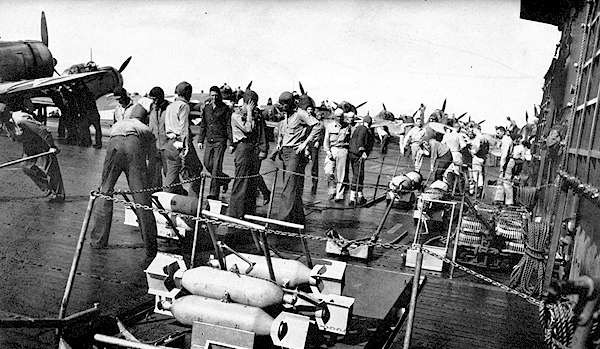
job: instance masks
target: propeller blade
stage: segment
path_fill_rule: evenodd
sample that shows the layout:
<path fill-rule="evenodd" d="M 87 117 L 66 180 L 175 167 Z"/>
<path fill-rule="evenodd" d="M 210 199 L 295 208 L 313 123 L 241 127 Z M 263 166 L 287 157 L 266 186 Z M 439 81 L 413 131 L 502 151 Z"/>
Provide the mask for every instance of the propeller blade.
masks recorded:
<path fill-rule="evenodd" d="M 48 46 L 48 35 L 47 24 L 45 14 L 42 10 L 41 17 L 41 39 L 42 41 L 45 46 Z"/>
<path fill-rule="evenodd" d="M 442 112 L 445 112 L 446 104 L 447 100 L 445 98 L 441 109 Z"/>
<path fill-rule="evenodd" d="M 305 95 L 306 94 L 302 84 L 299 80 L 299 88 L 302 95 Z"/>
<path fill-rule="evenodd" d="M 250 90 L 252 85 L 253 81 L 250 81 L 246 88 L 246 90 Z"/>
<path fill-rule="evenodd" d="M 477 123 L 480 125 L 486 121 L 485 119 L 479 122 Z"/>
<path fill-rule="evenodd" d="M 127 67 L 130 62 L 132 58 L 132 56 L 130 56 L 123 62 L 118 70 L 119 73 L 122 73 L 126 67 Z"/>
<path fill-rule="evenodd" d="M 383 107 L 383 110 L 386 111 L 387 111 L 386 107 L 384 103 L 382 103 Z"/>
<path fill-rule="evenodd" d="M 356 109 L 357 109 L 366 104 L 368 102 L 366 101 L 362 103 L 357 106 L 356 105 Z"/>
<path fill-rule="evenodd" d="M 468 123 L 471 123 L 471 117 L 469 114 Z"/>
<path fill-rule="evenodd" d="M 537 107 L 534 103 L 534 116 L 537 117 L 538 117 L 538 112 Z"/>
<path fill-rule="evenodd" d="M 467 114 L 467 112 L 466 112 L 462 114 L 455 120 L 459 120 Z"/>
<path fill-rule="evenodd" d="M 529 118 L 527 110 L 525 114 L 525 120 L 527 124 Z"/>

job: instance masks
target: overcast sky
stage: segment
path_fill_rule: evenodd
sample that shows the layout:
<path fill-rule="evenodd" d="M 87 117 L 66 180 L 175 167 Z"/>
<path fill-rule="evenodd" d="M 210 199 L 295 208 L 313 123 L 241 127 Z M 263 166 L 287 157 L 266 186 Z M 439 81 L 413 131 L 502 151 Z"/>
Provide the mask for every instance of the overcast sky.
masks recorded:
<path fill-rule="evenodd" d="M 157 84 L 172 94 L 175 85 L 183 79 L 193 84 L 196 93 L 227 81 L 233 87 L 244 86 L 251 80 L 263 104 L 269 96 L 276 99 L 283 90 L 297 90 L 299 80 L 314 100 L 347 100 L 355 104 L 369 101 L 359 112 L 379 113 L 383 102 L 391 112 L 412 114 L 422 101 L 427 107 L 427 114 L 440 107 L 444 98 L 448 98 L 447 111 L 458 115 L 468 111 L 477 120 L 486 119 L 485 128 L 489 129 L 509 116 L 523 123 L 525 110 L 533 115 L 533 104 L 540 104 L 544 76 L 560 37 L 557 27 L 519 19 L 519 1 L 456 1 L 211 1 L 12 1 L 0 0 L 0 40 L 40 39 L 40 11 L 46 11 L 49 30 L 49 45 L 61 72 L 69 65 L 89 60 L 89 50 L 93 47 L 93 60 L 99 64 L 118 67 L 125 58 L 131 55 L 133 59 L 123 75 L 127 90 L 144 93 Z"/>

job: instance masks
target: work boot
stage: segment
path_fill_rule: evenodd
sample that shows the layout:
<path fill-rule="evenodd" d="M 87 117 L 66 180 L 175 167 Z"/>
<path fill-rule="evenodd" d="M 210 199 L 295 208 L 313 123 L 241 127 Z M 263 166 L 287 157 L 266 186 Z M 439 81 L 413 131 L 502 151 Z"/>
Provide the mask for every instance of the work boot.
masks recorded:
<path fill-rule="evenodd" d="M 311 194 L 314 195 L 318 192 L 317 191 L 318 179 L 313 179 L 312 181 Z"/>

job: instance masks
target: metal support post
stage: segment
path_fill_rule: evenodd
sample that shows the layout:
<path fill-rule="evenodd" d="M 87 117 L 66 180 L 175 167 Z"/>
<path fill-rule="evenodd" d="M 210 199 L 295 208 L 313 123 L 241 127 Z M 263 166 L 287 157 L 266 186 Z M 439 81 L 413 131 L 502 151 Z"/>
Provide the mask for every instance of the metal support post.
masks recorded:
<path fill-rule="evenodd" d="M 423 257 L 422 250 L 422 245 L 418 243 L 418 252 L 417 252 L 415 269 L 412 284 L 412 288 L 410 301 L 409 310 L 403 348 L 405 349 L 409 349 L 412 336 L 412 332 L 414 321 L 416 306 L 417 296 L 419 288 L 420 276 L 422 264 Z"/>
<path fill-rule="evenodd" d="M 92 194 L 91 192 L 79 236 L 68 277 L 59 312 L 58 319 L 63 319 L 65 316 L 75 275 L 78 265 L 85 240 L 85 236 L 88 228 L 92 210 L 96 197 L 93 192 Z M 56 333 L 58 342 L 60 340 L 62 329 L 58 329 Z"/>
<path fill-rule="evenodd" d="M 0 163 L 0 168 L 2 168 L 14 165 L 23 162 L 39 158 L 40 157 L 52 154 L 55 154 L 56 152 L 55 150 L 52 150 L 45 152 L 26 157 L 12 161 L 1 164 Z"/>
<path fill-rule="evenodd" d="M 199 220 L 203 203 L 202 196 L 204 192 L 205 182 L 205 178 L 204 174 L 201 174 L 201 189 L 198 195 L 198 199 L 195 224 L 194 230 L 193 241 L 190 263 L 190 268 L 193 268 L 195 263 L 195 259 L 197 246 L 199 226 L 200 224 Z"/>
<path fill-rule="evenodd" d="M 379 185 L 383 167 L 385 160 L 385 155 L 383 155 L 377 179 L 374 193 L 373 198 L 373 200 L 375 200 L 377 193 Z"/>
<path fill-rule="evenodd" d="M 455 231 L 453 252 L 452 255 L 452 261 L 455 262 L 456 260 L 457 249 L 458 243 L 458 235 L 461 229 L 462 220 L 465 201 L 465 192 L 463 191 L 461 199 L 461 202 L 459 210 L 459 216 L 457 224 Z M 453 279 L 454 264 L 451 265 L 450 274 L 450 279 Z M 452 215 L 452 220 L 453 218 L 454 210 L 454 206 L 453 204 Z M 449 240 L 448 238 L 447 245 L 448 247 Z M 451 221 L 450 224 L 451 226 Z"/>
<path fill-rule="evenodd" d="M 111 336 L 104 335 L 100 334 L 94 334 L 94 340 L 98 342 L 103 343 L 109 344 L 121 347 L 139 349 L 169 349 L 168 347 L 162 346 L 156 346 L 148 344 L 137 342 L 132 341 Z"/>
<path fill-rule="evenodd" d="M 75 254 L 74 254 L 64 294 L 61 302 L 61 306 L 59 312 L 59 319 L 64 318 L 69 300 L 71 291 L 73 286 L 73 282 L 80 258 L 83 246 L 85 240 L 85 236 L 87 231 L 91 214 L 96 197 L 95 195 L 91 194 L 89 199 L 87 208 L 85 213 L 76 248 Z"/>

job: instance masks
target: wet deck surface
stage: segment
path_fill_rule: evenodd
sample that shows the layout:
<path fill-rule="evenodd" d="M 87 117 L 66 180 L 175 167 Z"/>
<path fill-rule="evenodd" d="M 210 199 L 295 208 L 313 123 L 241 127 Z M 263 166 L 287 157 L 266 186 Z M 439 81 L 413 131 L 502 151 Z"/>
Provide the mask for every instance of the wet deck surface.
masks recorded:
<path fill-rule="evenodd" d="M 0 170 L 0 208 L 4 214 L 0 218 L 1 233 L 0 238 L 0 311 L 34 317 L 48 317 L 57 315 L 90 191 L 98 186 L 105 152 L 100 150 L 62 145 L 59 157 L 68 199 L 63 203 L 48 203 L 37 188 L 18 168 Z M 542 348 L 543 344 L 535 306 L 494 287 L 477 283 L 469 276 L 458 272 L 453 280 L 448 280 L 435 273 L 428 273 L 428 281 L 418 301 L 413 341 L 414 348 Z M 116 314 L 150 298 L 146 293 L 143 247 L 138 230 L 122 224 L 124 211 L 122 206 L 116 204 L 109 250 L 92 250 L 85 244 L 68 310 L 68 314 L 89 308 L 97 301 L 105 314 Z M 385 209 L 384 201 L 370 208 L 342 210 L 344 204 L 335 204 L 327 200 L 325 179 L 321 179 L 317 196 L 309 195 L 310 180 L 305 181 L 305 202 L 316 202 L 317 209 L 307 208 L 308 233 L 322 236 L 327 228 L 333 227 L 349 239 L 367 236 L 375 231 Z M 53 347 L 53 330 L 0 329 L 0 348 L 28 348 Z M 394 250 L 375 249 L 373 258 L 368 264 L 356 260 L 349 263 L 377 269 L 412 272 L 410 268 L 403 267 L 404 255 Z M 381 241 L 390 241 L 399 233 L 414 230 L 411 216 L 406 212 L 393 210 L 384 227 Z M 2 136 L 0 140 L 0 163 L 20 157 L 21 146 Z M 271 242 L 287 256 L 300 255 L 301 247 L 295 239 L 276 237 Z M 366 183 L 375 183 L 382 158 L 370 160 L 366 167 Z M 383 167 L 381 183 L 385 183 L 394 171 L 396 156 L 388 156 Z M 309 249 L 315 258 L 327 257 L 322 241 L 309 241 Z M 227 153 L 224 172 L 233 174 L 233 158 Z M 175 252 L 176 245 L 160 241 L 159 249 Z M 399 332 L 395 348 L 402 348 L 403 331 Z M 273 168 L 273 162 L 263 161 L 262 172 Z M 116 188 L 128 188 L 123 175 Z M 402 172 L 409 162 L 402 160 L 398 173 Z M 399 243 L 412 242 L 412 233 Z M 259 207 L 259 215 L 265 215 L 266 207 Z M 206 258 L 209 250 L 201 252 L 200 259 Z M 374 195 L 368 188 L 365 193 L 369 199 Z M 385 233 L 398 224 L 394 234 Z M 272 175 L 264 177 L 270 187 Z M 378 147 L 371 157 L 379 157 Z M 391 154 L 396 155 L 397 147 L 392 147 Z M 338 209 L 322 210 L 327 205 Z"/>

